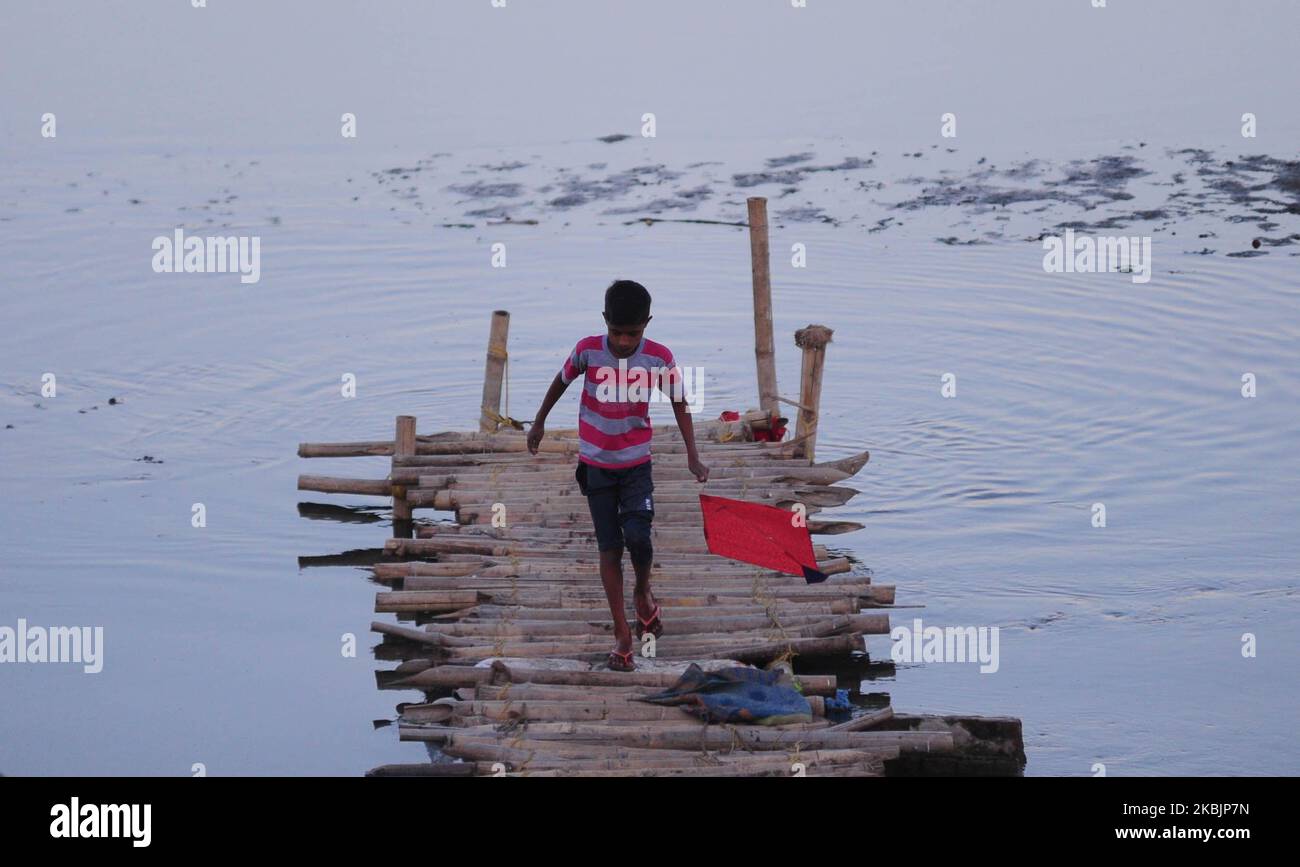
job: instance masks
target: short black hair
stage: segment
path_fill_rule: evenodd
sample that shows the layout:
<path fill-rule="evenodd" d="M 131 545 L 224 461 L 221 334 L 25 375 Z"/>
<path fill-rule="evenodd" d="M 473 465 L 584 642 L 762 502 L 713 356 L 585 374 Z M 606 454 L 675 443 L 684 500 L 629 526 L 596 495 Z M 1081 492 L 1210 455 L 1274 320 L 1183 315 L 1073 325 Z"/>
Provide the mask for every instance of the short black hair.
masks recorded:
<path fill-rule="evenodd" d="M 611 325 L 635 325 L 645 323 L 650 317 L 651 296 L 644 286 L 632 280 L 615 280 L 605 292 L 605 313 Z"/>

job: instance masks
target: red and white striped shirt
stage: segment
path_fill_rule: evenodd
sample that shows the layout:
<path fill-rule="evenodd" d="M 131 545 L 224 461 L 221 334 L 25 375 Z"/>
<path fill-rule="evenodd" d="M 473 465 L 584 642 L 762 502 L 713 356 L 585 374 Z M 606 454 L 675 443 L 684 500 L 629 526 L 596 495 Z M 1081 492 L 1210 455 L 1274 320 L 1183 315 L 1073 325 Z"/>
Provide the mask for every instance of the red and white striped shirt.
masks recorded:
<path fill-rule="evenodd" d="M 643 338 L 636 351 L 628 358 L 618 358 L 609 349 L 607 335 L 593 335 L 579 340 L 560 371 L 560 377 L 566 386 L 585 372 L 579 412 L 579 461 L 609 469 L 630 467 L 649 461 L 652 430 L 648 411 L 653 388 L 668 395 L 681 387 L 682 375 L 670 350 L 662 344 Z"/>

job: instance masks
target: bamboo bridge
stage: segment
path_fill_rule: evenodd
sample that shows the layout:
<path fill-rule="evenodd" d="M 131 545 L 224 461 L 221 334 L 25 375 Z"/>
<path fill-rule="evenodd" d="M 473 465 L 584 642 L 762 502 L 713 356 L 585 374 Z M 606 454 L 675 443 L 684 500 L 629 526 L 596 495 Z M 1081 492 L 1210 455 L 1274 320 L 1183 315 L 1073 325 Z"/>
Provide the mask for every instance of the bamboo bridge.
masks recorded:
<path fill-rule="evenodd" d="M 366 567 L 377 584 L 372 630 L 383 637 L 374 654 L 396 666 L 376 673 L 380 689 L 415 693 L 420 700 L 397 705 L 399 739 L 435 746 L 432 760 L 374 768 L 374 776 L 877 776 L 889 774 L 1019 774 L 1025 764 L 1019 719 L 909 714 L 885 706 L 842 708 L 861 680 L 825 671 L 867 666 L 865 635 L 889 635 L 895 587 L 877 583 L 848 557 L 823 543 L 812 546 L 819 570 L 830 576 L 822 584 L 711 554 L 702 531 L 700 493 L 806 510 L 808 531 L 819 538 L 854 532 L 862 525 L 821 515 L 860 493 L 845 484 L 867 465 L 868 452 L 817 463 L 815 449 L 822 371 L 831 329 L 812 325 L 795 334 L 804 362 L 798 401 L 777 396 L 772 357 L 765 204 L 756 198 L 750 202 L 760 406 L 732 420 L 696 421 L 696 442 L 710 479 L 702 485 L 687 471 L 684 444 L 676 426 L 656 426 L 653 433 L 655 500 L 651 585 L 663 611 L 664 635 L 642 639 L 634 672 L 610 672 L 604 664 L 614 639 L 588 507 L 573 475 L 578 447 L 576 430 L 549 430 L 537 456 L 528 452 L 521 423 L 500 414 L 509 314 L 492 314 L 479 431 L 417 435 L 414 416 L 398 416 L 393 440 L 300 444 L 302 458 L 385 457 L 391 462 L 385 479 L 299 476 L 298 490 L 391 498 L 394 532 L 379 561 Z M 670 686 L 693 662 L 706 671 L 742 665 L 772 669 L 807 698 L 812 721 L 787 725 L 706 724 L 682 708 L 637 701 Z M 785 423 L 776 410 L 781 401 L 799 409 L 793 439 L 769 442 L 764 434 Z M 415 509 L 453 512 L 454 521 L 415 521 Z M 625 598 L 631 623 L 633 572 L 625 556 Z"/>

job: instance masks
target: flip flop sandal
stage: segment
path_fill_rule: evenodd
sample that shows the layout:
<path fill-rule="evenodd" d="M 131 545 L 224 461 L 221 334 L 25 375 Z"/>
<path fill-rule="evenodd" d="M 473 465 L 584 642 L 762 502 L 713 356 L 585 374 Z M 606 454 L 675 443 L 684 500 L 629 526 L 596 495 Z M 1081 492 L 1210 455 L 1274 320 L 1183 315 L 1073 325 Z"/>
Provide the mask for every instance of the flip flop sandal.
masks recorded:
<path fill-rule="evenodd" d="M 633 661 L 634 651 L 629 651 L 625 653 L 621 653 L 615 650 L 610 652 L 607 663 L 608 668 L 613 671 L 628 672 L 636 670 Z"/>
<path fill-rule="evenodd" d="M 660 605 L 656 604 L 655 609 L 649 619 L 643 619 L 637 613 L 637 623 L 635 629 L 637 638 L 641 638 L 647 631 L 653 634 L 657 639 L 664 631 L 661 619 L 662 610 Z"/>

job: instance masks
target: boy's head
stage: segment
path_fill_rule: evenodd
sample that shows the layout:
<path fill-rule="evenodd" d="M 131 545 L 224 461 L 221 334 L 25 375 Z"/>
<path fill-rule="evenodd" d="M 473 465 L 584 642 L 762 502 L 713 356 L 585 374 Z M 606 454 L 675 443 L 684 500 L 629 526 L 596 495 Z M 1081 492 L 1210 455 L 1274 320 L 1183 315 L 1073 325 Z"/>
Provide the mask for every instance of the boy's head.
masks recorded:
<path fill-rule="evenodd" d="M 644 330 L 650 319 L 651 297 L 645 287 L 635 281 L 625 280 L 615 280 L 605 293 L 604 317 L 608 327 L 608 340 L 611 351 L 618 357 L 629 357 L 640 344 Z"/>

